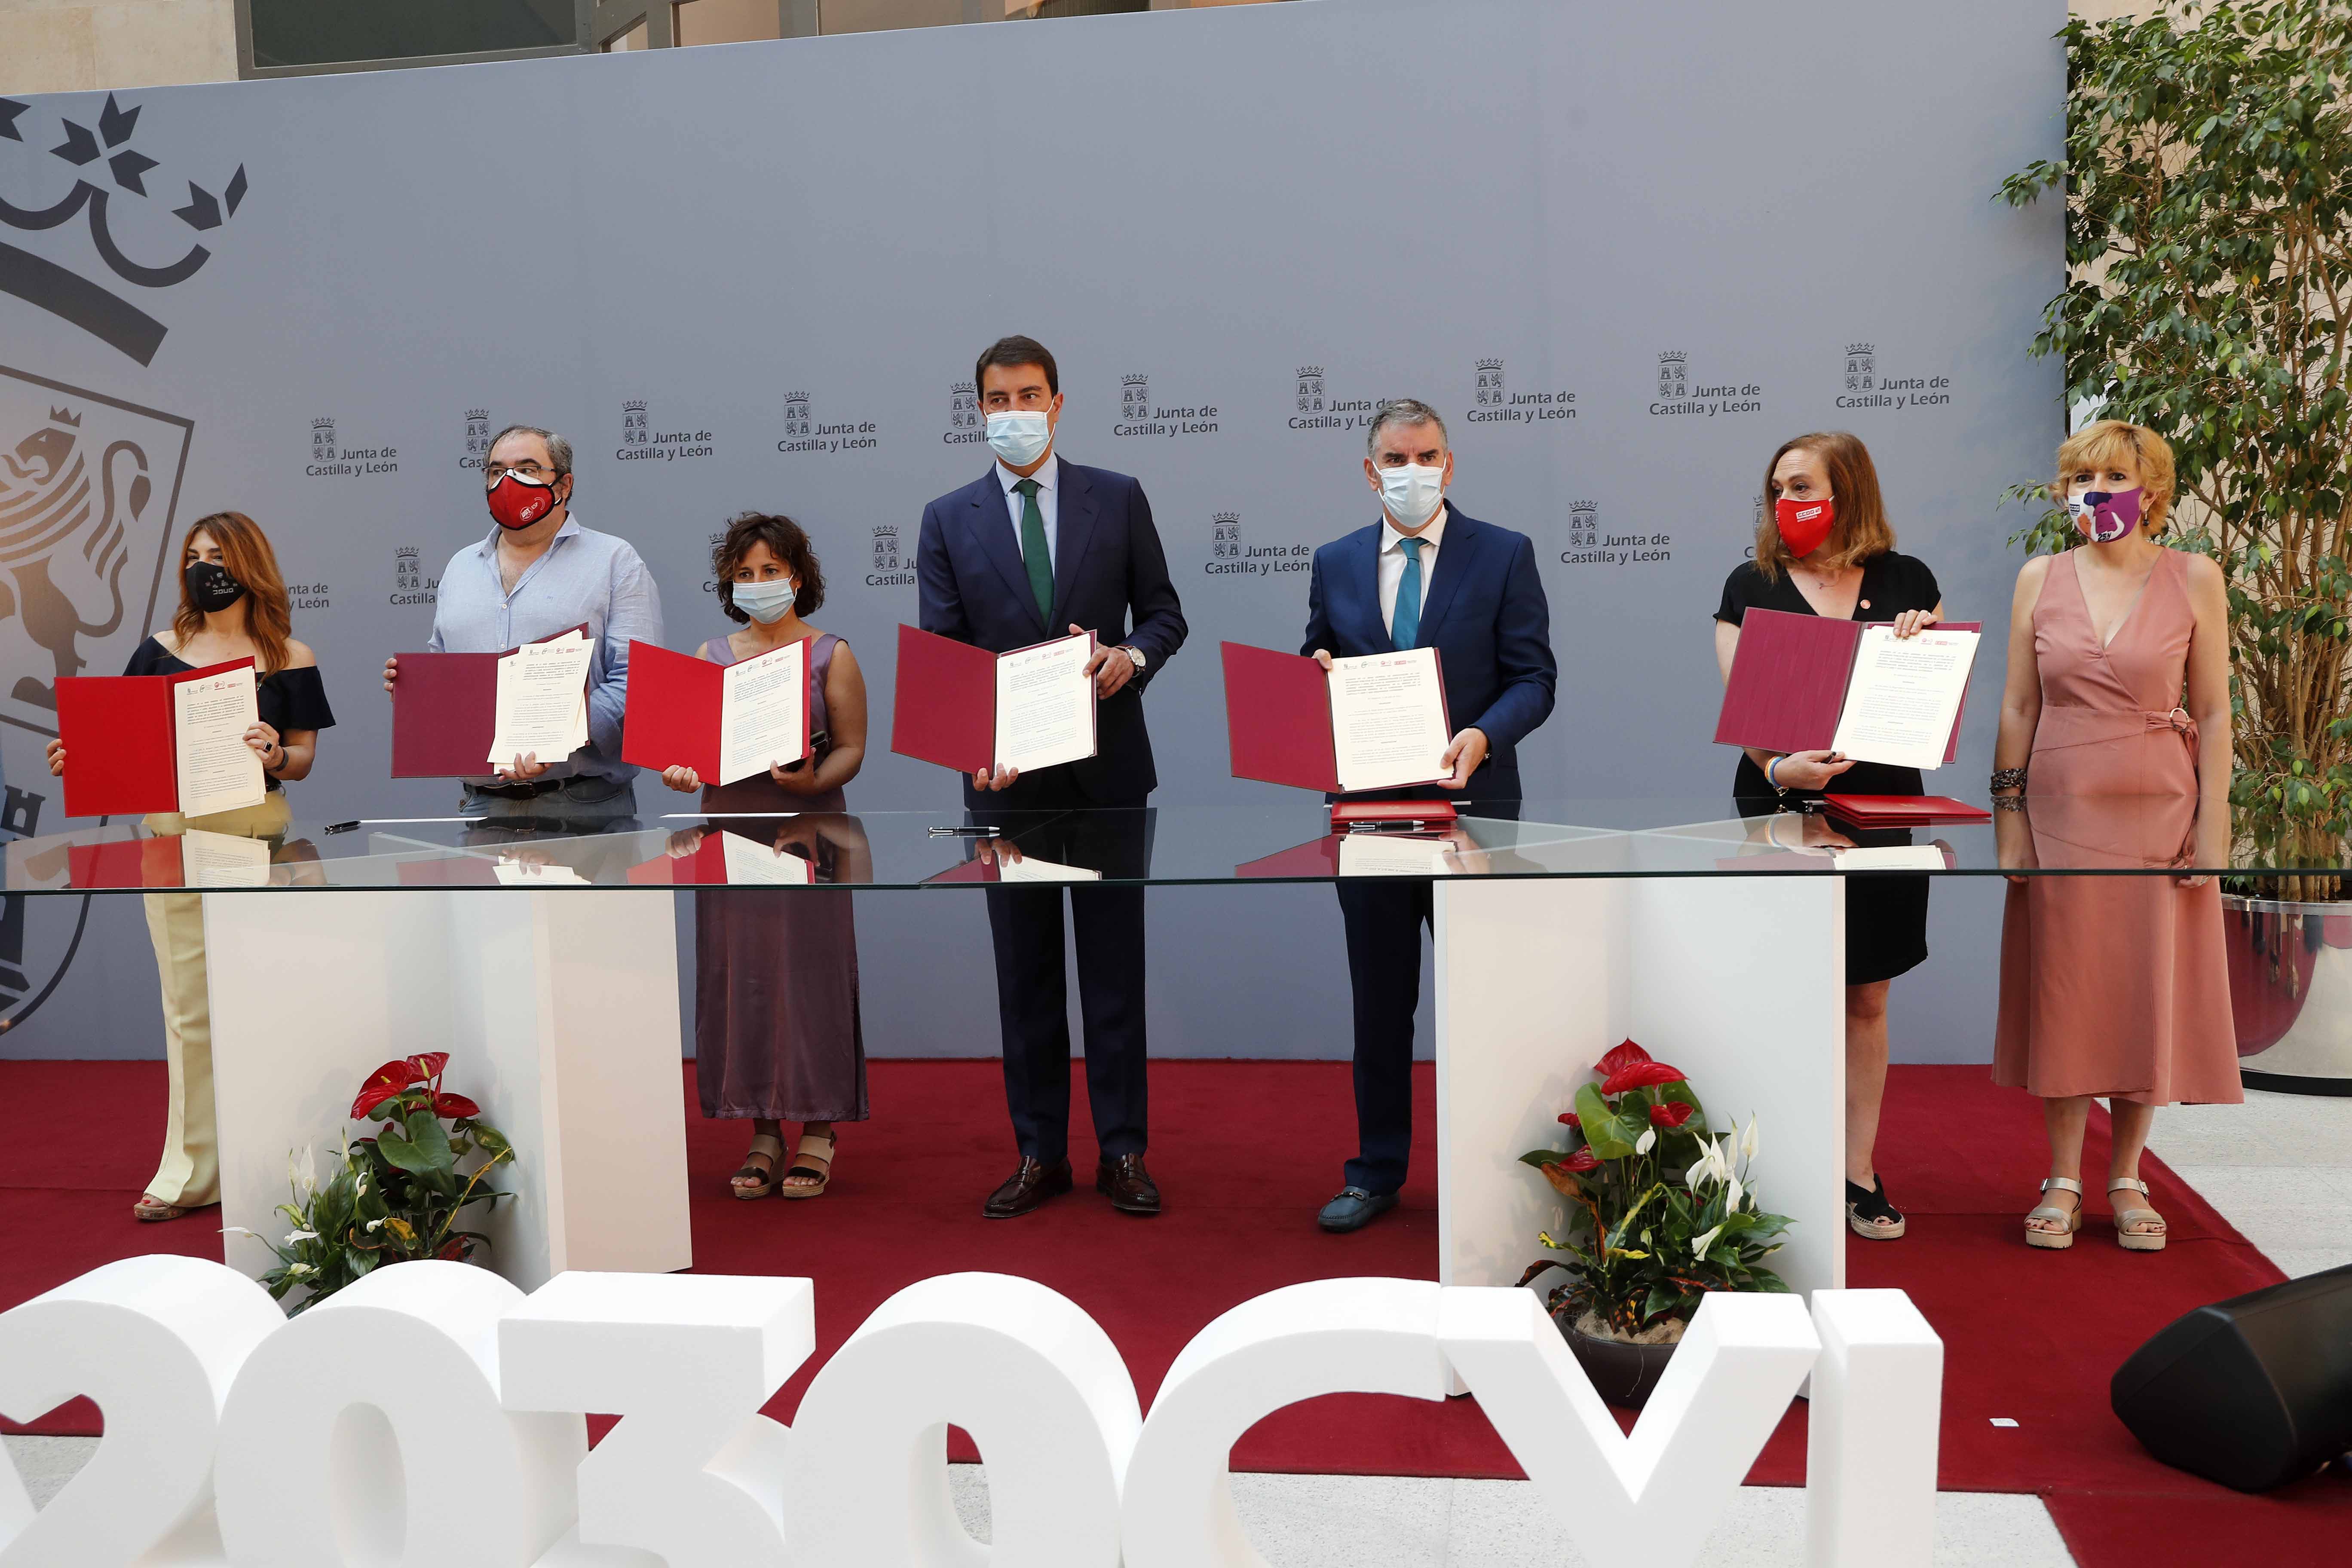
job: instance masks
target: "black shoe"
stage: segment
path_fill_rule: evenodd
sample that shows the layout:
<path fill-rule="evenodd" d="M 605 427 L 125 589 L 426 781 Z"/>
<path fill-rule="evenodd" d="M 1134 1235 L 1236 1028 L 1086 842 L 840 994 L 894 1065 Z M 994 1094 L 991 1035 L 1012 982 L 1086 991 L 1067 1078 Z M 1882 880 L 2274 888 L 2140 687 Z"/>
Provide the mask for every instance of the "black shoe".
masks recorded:
<path fill-rule="evenodd" d="M 1396 1193 L 1375 1194 L 1360 1188 L 1351 1186 L 1344 1189 L 1321 1208 L 1317 1221 L 1323 1230 L 1333 1233 L 1349 1233 L 1362 1228 L 1380 1214 L 1396 1205 L 1399 1200 Z"/>
<path fill-rule="evenodd" d="M 1903 1214 L 1893 1205 L 1885 1194 L 1883 1175 L 1874 1175 L 1872 1188 L 1866 1189 L 1849 1180 L 1845 1184 L 1845 1206 L 1851 1230 L 1855 1236 L 1873 1240 L 1892 1240 L 1903 1237 L 1907 1223 Z"/>
<path fill-rule="evenodd" d="M 1014 1217 L 1032 1212 L 1052 1196 L 1070 1191 L 1073 1184 L 1071 1167 L 1066 1159 L 1050 1167 L 1034 1159 L 1024 1157 L 1018 1169 L 983 1202 L 983 1217 L 997 1219 Z"/>
<path fill-rule="evenodd" d="M 1125 1213 L 1147 1216 L 1157 1215 L 1162 1210 L 1160 1191 L 1146 1170 L 1142 1154 L 1136 1153 L 1099 1160 L 1096 1183 L 1097 1191 L 1109 1198 L 1115 1208 Z"/>

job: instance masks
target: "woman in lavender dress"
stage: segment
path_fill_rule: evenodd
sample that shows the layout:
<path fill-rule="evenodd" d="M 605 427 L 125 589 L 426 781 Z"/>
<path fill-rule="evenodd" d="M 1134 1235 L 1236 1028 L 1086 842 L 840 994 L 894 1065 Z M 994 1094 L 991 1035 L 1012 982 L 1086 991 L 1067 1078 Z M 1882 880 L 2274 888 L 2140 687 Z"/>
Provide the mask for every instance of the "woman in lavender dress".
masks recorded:
<path fill-rule="evenodd" d="M 738 1199 L 818 1197 L 830 1181 L 837 1122 L 864 1121 L 869 1114 L 853 913 L 848 891 L 712 889 L 697 891 L 697 1060 L 701 1108 L 706 1117 L 750 1118 L 755 1136 L 730 1189 Z M 743 628 L 704 644 L 700 657 L 723 666 L 801 641 L 807 645 L 812 757 L 729 785 L 705 784 L 690 767 L 665 769 L 663 782 L 681 793 L 702 789 L 704 810 L 725 818 L 709 826 L 812 861 L 812 883 L 854 883 L 866 879 L 864 837 L 847 812 L 843 788 L 862 766 L 867 723 L 866 691 L 857 661 L 846 643 L 802 619 L 822 606 L 824 584 L 804 530 L 783 516 L 747 512 L 734 519 L 712 555 L 720 607 Z M 782 1169 L 782 1122 L 800 1122 L 802 1134 L 789 1168 Z"/>

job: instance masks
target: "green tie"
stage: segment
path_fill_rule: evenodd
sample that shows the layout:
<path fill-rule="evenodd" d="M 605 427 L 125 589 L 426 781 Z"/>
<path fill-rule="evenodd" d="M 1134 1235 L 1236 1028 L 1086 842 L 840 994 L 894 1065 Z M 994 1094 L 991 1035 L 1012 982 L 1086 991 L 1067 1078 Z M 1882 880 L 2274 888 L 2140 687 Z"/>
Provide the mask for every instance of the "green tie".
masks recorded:
<path fill-rule="evenodd" d="M 1013 488 L 1024 497 L 1020 542 L 1029 579 L 1042 620 L 1050 620 L 1054 594 L 1054 573 L 1042 515 L 1036 498 L 1040 486 L 1034 479 L 1022 479 Z"/>
<path fill-rule="evenodd" d="M 1414 536 L 1400 539 L 1405 563 L 1391 616 L 1392 647 L 1399 650 L 1409 650 L 1416 645 L 1421 616 L 1422 586 L 1421 552 L 1424 541 Z"/>

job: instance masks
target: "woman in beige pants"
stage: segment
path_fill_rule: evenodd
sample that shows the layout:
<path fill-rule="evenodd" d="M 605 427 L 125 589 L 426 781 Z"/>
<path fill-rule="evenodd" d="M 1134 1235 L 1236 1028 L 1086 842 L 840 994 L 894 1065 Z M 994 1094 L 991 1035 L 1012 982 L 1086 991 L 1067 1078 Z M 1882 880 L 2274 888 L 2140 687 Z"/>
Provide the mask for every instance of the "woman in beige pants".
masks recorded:
<path fill-rule="evenodd" d="M 290 637 L 289 602 L 273 550 L 259 527 L 240 512 L 219 512 L 194 522 L 183 543 L 180 603 L 169 630 L 142 641 L 124 673 L 134 676 L 172 674 L 240 658 L 255 660 L 259 721 L 244 736 L 263 764 L 268 795 L 259 805 L 186 819 L 176 813 L 152 814 L 144 823 L 155 835 L 177 837 L 192 829 L 268 841 L 277 852 L 290 820 L 280 782 L 303 778 L 312 766 L 318 731 L 334 723 L 311 649 Z M 141 1221 L 170 1220 L 219 1201 L 202 895 L 185 891 L 149 894 L 143 900 L 160 977 L 169 1083 L 163 1160 L 132 1211 Z M 49 771 L 61 777 L 68 762 L 60 741 L 48 747 Z"/>

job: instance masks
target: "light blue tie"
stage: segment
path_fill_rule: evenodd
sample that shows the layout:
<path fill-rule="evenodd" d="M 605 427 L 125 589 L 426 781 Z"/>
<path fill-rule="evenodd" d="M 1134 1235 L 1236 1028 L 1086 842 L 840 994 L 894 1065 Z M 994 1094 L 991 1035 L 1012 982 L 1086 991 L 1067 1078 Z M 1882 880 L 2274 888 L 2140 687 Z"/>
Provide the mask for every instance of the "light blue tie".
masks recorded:
<path fill-rule="evenodd" d="M 1421 552 L 1424 541 L 1418 538 L 1402 538 L 1401 543 L 1405 558 L 1405 563 L 1391 616 L 1391 641 L 1393 648 L 1402 650 L 1414 647 L 1418 635 L 1423 594 L 1422 582 Z"/>

